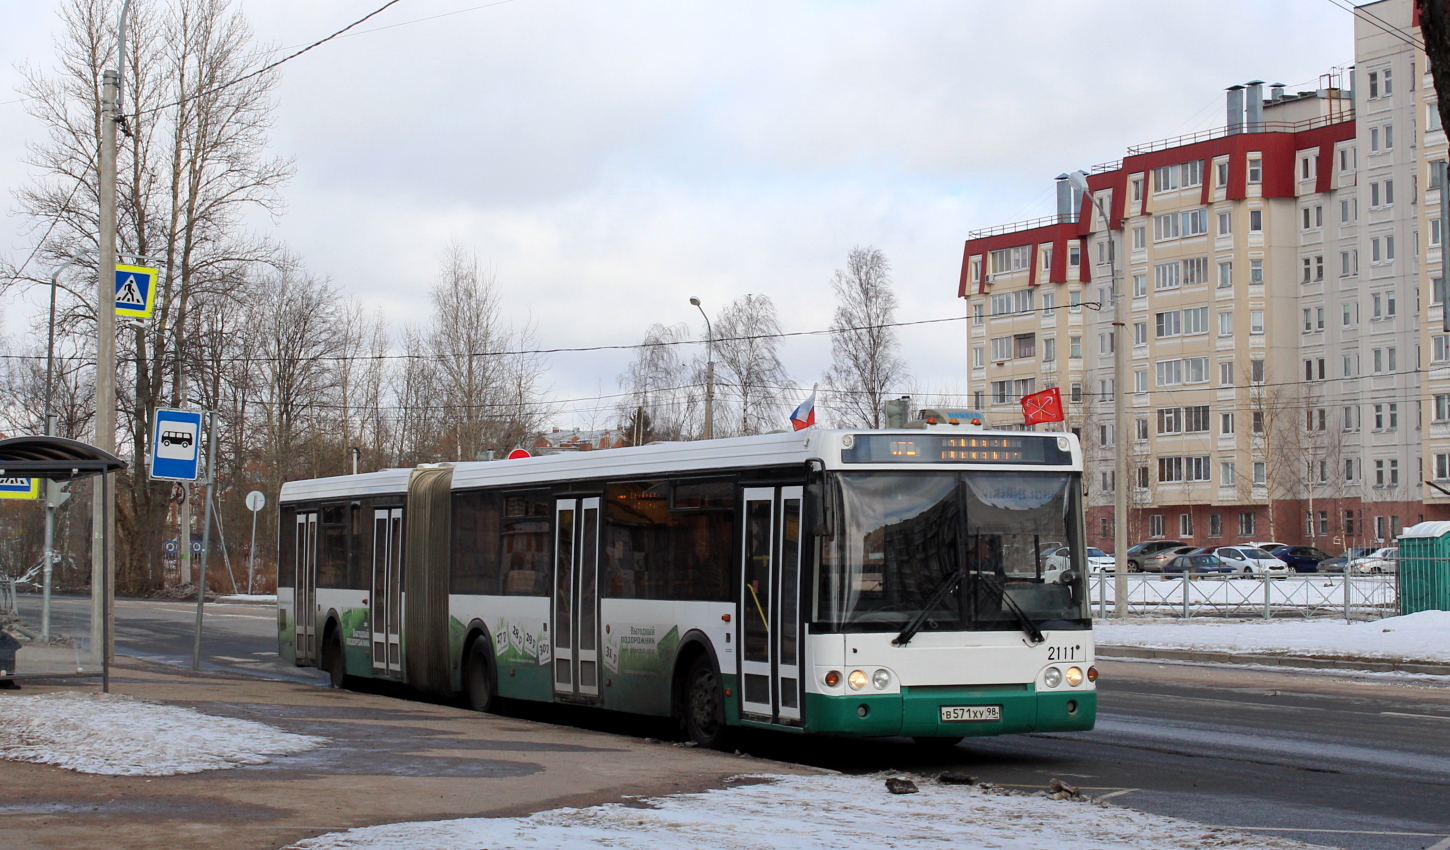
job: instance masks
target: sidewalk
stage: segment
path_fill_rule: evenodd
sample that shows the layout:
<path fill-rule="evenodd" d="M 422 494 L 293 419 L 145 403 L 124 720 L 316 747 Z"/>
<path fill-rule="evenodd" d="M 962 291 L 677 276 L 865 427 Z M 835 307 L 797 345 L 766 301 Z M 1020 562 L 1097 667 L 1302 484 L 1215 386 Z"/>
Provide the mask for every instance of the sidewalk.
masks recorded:
<path fill-rule="evenodd" d="M 81 773 L 50 766 L 0 760 L 0 788 L 5 789 L 0 821 L 0 846 L 51 848 L 148 848 L 160 845 L 232 848 L 280 847 L 311 836 L 365 825 L 474 816 L 520 816 L 546 809 L 617 802 L 628 795 L 662 795 L 724 787 L 726 778 L 743 773 L 771 774 L 818 773 L 811 769 L 578 728 L 479 714 L 455 707 L 293 683 L 186 671 L 121 657 L 113 669 L 112 692 L 189 707 L 205 714 L 260 721 L 285 731 L 328 738 L 328 744 L 310 752 L 273 757 L 270 763 L 175 776 L 110 776 Z M 30 682 L 13 696 L 98 689 L 100 684 Z"/>
<path fill-rule="evenodd" d="M 1175 619 L 1099 622 L 1095 627 L 1099 657 L 1178 660 L 1205 663 L 1395 672 L 1450 676 L 1450 612 L 1428 611 L 1417 614 L 1349 624 L 1341 620 L 1239 620 Z"/>

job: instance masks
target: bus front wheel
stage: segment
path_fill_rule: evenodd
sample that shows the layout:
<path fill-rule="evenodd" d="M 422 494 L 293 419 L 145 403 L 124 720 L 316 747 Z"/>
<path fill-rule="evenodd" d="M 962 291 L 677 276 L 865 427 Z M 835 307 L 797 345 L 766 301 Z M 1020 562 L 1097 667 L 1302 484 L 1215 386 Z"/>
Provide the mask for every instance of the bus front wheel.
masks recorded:
<path fill-rule="evenodd" d="M 480 636 L 471 643 L 466 659 L 464 670 L 464 686 L 470 708 L 478 712 L 492 713 L 496 710 L 497 699 L 491 671 L 491 664 L 484 637 Z"/>
<path fill-rule="evenodd" d="M 719 677 L 709 659 L 702 655 L 693 661 L 684 684 L 684 724 L 688 739 L 699 746 L 714 749 L 723 749 L 726 743 L 728 728 L 725 723 L 722 688 Z"/>

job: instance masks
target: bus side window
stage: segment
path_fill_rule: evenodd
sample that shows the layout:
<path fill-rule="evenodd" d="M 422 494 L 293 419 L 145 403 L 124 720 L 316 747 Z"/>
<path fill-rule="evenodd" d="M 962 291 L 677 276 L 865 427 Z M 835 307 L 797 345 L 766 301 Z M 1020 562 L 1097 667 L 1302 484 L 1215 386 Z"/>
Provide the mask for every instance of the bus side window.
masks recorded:
<path fill-rule="evenodd" d="M 317 586 L 324 588 L 347 588 L 347 569 L 348 525 L 345 504 L 323 505 L 321 512 Z"/>
<path fill-rule="evenodd" d="M 474 491 L 454 494 L 453 499 L 451 556 L 450 561 L 450 593 L 462 594 L 499 595 L 507 579 L 500 568 L 500 522 L 501 500 L 496 492 Z"/>
<path fill-rule="evenodd" d="M 547 596 L 552 577 L 552 566 L 550 562 L 551 504 L 549 491 L 536 491 L 524 493 L 504 494 L 504 518 L 500 531 L 502 570 L 502 592 L 506 595 Z"/>

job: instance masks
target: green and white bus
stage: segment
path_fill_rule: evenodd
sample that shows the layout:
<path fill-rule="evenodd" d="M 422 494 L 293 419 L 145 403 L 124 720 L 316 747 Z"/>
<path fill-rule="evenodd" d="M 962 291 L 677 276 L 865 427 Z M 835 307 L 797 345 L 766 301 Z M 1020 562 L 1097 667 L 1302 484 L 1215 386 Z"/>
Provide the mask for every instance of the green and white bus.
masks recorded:
<path fill-rule="evenodd" d="M 502 698 L 524 713 L 529 702 L 569 703 L 674 719 L 700 745 L 719 746 L 736 726 L 855 736 L 911 736 L 924 743 L 955 742 L 966 736 L 1091 729 L 1096 715 L 1094 652 L 1086 587 L 1081 448 L 1074 435 L 989 431 L 921 422 L 891 431 L 817 430 L 396 470 L 285 483 L 280 494 L 279 653 L 297 665 L 322 667 L 340 687 L 353 677 L 395 680 L 436 695 L 462 694 L 476 710 L 494 710 Z M 1068 566 L 1047 569 L 1046 557 L 1066 546 Z"/>

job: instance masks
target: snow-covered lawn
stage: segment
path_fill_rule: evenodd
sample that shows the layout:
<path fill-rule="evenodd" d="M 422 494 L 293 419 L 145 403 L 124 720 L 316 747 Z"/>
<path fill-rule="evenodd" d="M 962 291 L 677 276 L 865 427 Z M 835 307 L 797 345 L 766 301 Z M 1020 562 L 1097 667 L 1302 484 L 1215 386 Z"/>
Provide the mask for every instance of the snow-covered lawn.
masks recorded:
<path fill-rule="evenodd" d="M 217 597 L 216 602 L 228 604 L 277 604 L 277 594 L 232 594 Z"/>
<path fill-rule="evenodd" d="M 696 848 L 810 850 L 847 847 L 958 848 L 981 850 L 1191 850 L 1232 846 L 1244 850 L 1287 850 L 1308 847 L 1297 842 L 1240 834 L 1107 805 L 1018 795 L 1004 796 L 976 787 L 919 782 L 920 794 L 888 794 L 881 777 L 831 776 L 788 776 L 767 783 L 644 800 L 645 807 L 614 804 L 578 809 L 557 809 L 522 818 L 477 818 L 393 824 L 332 833 L 292 845 L 300 850 L 339 850 L 343 848 L 489 850 L 608 847 L 617 850 L 692 850 Z"/>
<path fill-rule="evenodd" d="M 153 776 L 192 773 L 269 762 L 268 756 L 305 752 L 325 743 L 325 739 L 285 732 L 255 721 L 210 716 L 188 708 L 156 703 L 117 694 L 58 692 L 39 695 L 0 695 L 0 758 L 51 765 L 94 774 Z"/>
<path fill-rule="evenodd" d="M 1403 661 L 1450 662 L 1450 612 L 1428 611 L 1410 615 L 1349 624 L 1341 620 L 1259 620 L 1237 621 L 1160 620 L 1123 624 L 1099 621 L 1094 624 L 1095 640 L 1099 645 L 1333 657 L 1355 657 Z"/>

